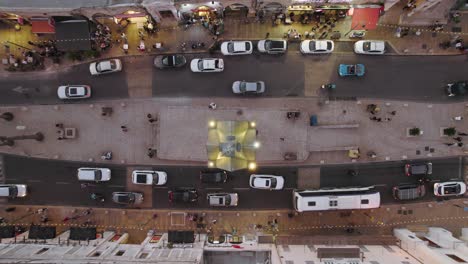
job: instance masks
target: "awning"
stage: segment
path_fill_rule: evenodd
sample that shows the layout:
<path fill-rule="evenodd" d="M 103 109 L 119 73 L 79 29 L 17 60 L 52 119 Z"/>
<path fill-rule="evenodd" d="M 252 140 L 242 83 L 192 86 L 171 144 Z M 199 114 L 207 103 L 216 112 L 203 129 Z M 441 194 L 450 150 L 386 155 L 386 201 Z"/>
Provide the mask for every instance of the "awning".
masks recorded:
<path fill-rule="evenodd" d="M 31 225 L 29 230 L 28 239 L 52 239 L 56 237 L 56 227 L 52 226 L 47 226 Z"/>
<path fill-rule="evenodd" d="M 376 29 L 378 20 L 379 18 L 381 8 L 353 8 L 355 9 L 351 12 L 353 13 L 351 29 L 361 30 L 365 29 L 366 30 L 371 30 Z"/>
<path fill-rule="evenodd" d="M 118 14 L 114 16 L 115 18 L 120 19 L 131 18 L 140 17 L 144 17 L 147 15 L 144 13 L 134 13 L 130 14 Z"/>
<path fill-rule="evenodd" d="M 45 34 L 55 33 L 55 26 L 53 25 L 53 21 L 48 18 L 43 18 L 39 19 L 33 18 L 31 19 L 32 27 L 32 33 Z"/>
<path fill-rule="evenodd" d="M 87 20 L 65 20 L 67 21 L 56 22 L 56 31 L 57 49 L 63 51 L 70 51 L 91 50 L 91 42 L 89 25 Z"/>
<path fill-rule="evenodd" d="M 69 239 L 74 240 L 80 240 L 84 241 L 89 240 L 94 240 L 98 237 L 97 236 L 96 228 L 92 227 L 71 227 L 70 230 L 70 234 Z"/>

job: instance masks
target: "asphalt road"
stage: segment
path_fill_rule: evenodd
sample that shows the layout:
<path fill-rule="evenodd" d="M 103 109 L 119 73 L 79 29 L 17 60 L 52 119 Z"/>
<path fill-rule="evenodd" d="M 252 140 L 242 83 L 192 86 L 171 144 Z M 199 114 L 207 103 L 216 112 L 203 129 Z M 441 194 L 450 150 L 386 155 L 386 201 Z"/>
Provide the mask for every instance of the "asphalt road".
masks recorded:
<path fill-rule="evenodd" d="M 75 173 L 79 167 L 89 167 L 89 164 L 58 161 L 33 159 L 13 156 L 4 156 L 4 170 L 7 184 L 28 184 L 30 193 L 27 197 L 8 201 L 12 204 L 57 205 L 100 207 L 126 207 L 111 202 L 111 193 L 117 191 L 127 191 L 136 187 L 127 178 L 127 169 L 123 166 L 100 165 L 110 168 L 112 172 L 111 182 L 105 183 L 91 184 L 92 186 L 82 189 Z M 281 175 L 285 177 L 285 188 L 280 191 L 268 191 L 249 188 L 248 180 L 251 172 L 243 170 L 229 174 L 229 180 L 223 184 L 202 184 L 199 180 L 199 173 L 202 168 L 194 167 L 156 167 L 152 169 L 167 171 L 169 180 L 165 186 L 154 186 L 150 192 L 152 199 L 153 208 L 164 209 L 176 208 L 183 209 L 209 209 L 205 194 L 213 192 L 235 192 L 239 194 L 239 206 L 231 208 L 219 208 L 224 210 L 249 209 L 253 210 L 268 209 L 292 209 L 291 192 L 297 185 L 297 168 L 289 167 L 261 168 L 256 174 L 268 174 Z M 403 172 L 404 162 L 387 162 L 371 164 L 327 166 L 321 167 L 321 187 L 376 186 L 381 193 L 382 203 L 395 203 L 391 195 L 391 187 L 402 183 L 417 182 L 417 177 L 406 177 Z M 427 194 L 424 199 L 428 201 L 435 200 L 430 185 L 434 182 L 460 178 L 462 165 L 461 158 L 433 160 L 433 173 L 427 187 Z M 199 196 L 198 202 L 191 204 L 177 203 L 171 204 L 168 199 L 168 191 L 177 187 L 193 187 L 197 189 Z M 106 198 L 104 203 L 93 201 L 90 197 L 91 192 L 102 193 Z M 346 173 L 351 169 L 356 170 L 359 174 L 352 177 Z"/>
<path fill-rule="evenodd" d="M 317 56 L 304 56 L 298 52 L 298 44 L 290 44 L 288 53 L 284 55 L 262 55 L 257 53 L 245 56 L 223 56 L 219 54 L 211 55 L 207 54 L 187 55 L 188 64 L 193 57 L 222 57 L 225 61 L 225 71 L 221 73 L 192 73 L 187 65 L 181 69 L 160 71 L 152 66 L 152 56 L 140 57 L 128 57 L 123 59 L 124 71 L 103 76 L 93 77 L 89 74 L 88 64 L 75 66 L 56 73 L 26 73 L 10 78 L 0 79 L 0 104 L 50 104 L 59 102 L 56 95 L 56 87 L 65 84 L 90 84 L 93 89 L 93 98 L 89 101 L 119 98 L 127 98 L 129 94 L 129 82 L 135 82 L 152 90 L 155 97 L 175 97 L 184 96 L 191 97 L 214 96 L 231 97 L 231 83 L 237 80 L 262 80 L 266 82 L 266 93 L 262 96 L 304 96 L 305 86 L 314 87 L 324 83 L 332 82 L 337 84 L 337 88 L 333 95 L 340 97 L 359 97 L 444 102 L 453 101 L 453 98 L 447 98 L 444 94 L 443 87 L 448 82 L 465 79 L 468 62 L 465 56 L 374 56 L 358 55 L 348 52 Z M 338 77 L 337 68 L 340 63 L 363 63 L 366 67 L 365 77 Z"/>
<path fill-rule="evenodd" d="M 414 163 L 411 161 L 399 161 L 395 162 L 391 162 L 368 164 L 325 166 L 321 168 L 321 187 L 337 187 L 360 186 L 375 186 L 380 191 L 382 203 L 396 203 L 392 196 L 392 188 L 397 185 L 408 183 L 418 183 L 418 176 L 412 176 L 409 177 L 404 174 L 404 166 L 408 163 Z M 426 195 L 423 199 L 429 201 L 437 199 L 433 193 L 433 183 L 443 181 L 462 178 L 462 168 L 463 166 L 461 158 L 452 158 L 450 159 L 441 159 L 431 160 L 433 167 L 432 175 L 429 176 L 430 180 L 426 185 Z M 357 172 L 356 176 L 347 175 L 349 170 L 353 170 Z M 425 162 L 419 160 L 415 163 Z"/>
<path fill-rule="evenodd" d="M 10 200 L 14 204 L 57 205 L 108 207 L 126 207 L 111 202 L 111 192 L 128 190 L 127 182 L 127 169 L 123 166 L 95 165 L 49 160 L 32 159 L 12 156 L 4 156 L 6 183 L 15 184 L 28 184 L 30 193 L 26 198 Z M 239 171 L 229 174 L 230 178 L 226 183 L 213 185 L 200 183 L 199 173 L 202 168 L 194 167 L 156 167 L 152 169 L 167 171 L 169 180 L 165 186 L 154 186 L 152 192 L 153 208 L 163 209 L 172 208 L 209 208 L 206 198 L 206 193 L 217 192 L 237 192 L 239 196 L 239 206 L 231 209 L 241 208 L 246 209 L 274 209 L 291 207 L 291 190 L 296 187 L 297 177 L 297 170 L 293 168 L 265 168 L 256 172 L 260 174 L 270 174 L 281 175 L 285 177 L 285 188 L 280 191 L 272 191 L 258 190 L 250 188 L 248 181 L 250 175 L 249 171 Z M 93 183 L 83 190 L 76 176 L 78 167 L 107 167 L 111 169 L 111 181 L 107 183 Z M 193 204 L 170 204 L 168 198 L 168 191 L 177 187 L 195 187 L 199 195 L 198 202 Z M 106 198 L 104 203 L 94 201 L 89 197 L 92 192 L 103 194 Z"/>

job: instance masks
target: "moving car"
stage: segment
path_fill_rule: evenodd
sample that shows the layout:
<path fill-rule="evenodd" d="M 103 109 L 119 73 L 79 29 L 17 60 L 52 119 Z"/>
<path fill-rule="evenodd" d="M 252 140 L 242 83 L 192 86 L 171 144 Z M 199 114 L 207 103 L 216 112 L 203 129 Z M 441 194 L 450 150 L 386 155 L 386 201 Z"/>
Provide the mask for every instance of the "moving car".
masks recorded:
<path fill-rule="evenodd" d="M 437 196 L 452 196 L 463 195 L 466 191 L 466 185 L 464 182 L 460 181 L 452 181 L 448 182 L 443 182 L 435 183 L 434 186 L 434 194 Z"/>
<path fill-rule="evenodd" d="M 243 81 L 235 81 L 232 86 L 232 90 L 234 94 L 260 94 L 264 92 L 265 90 L 265 83 L 262 81 L 251 82 Z"/>
<path fill-rule="evenodd" d="M 89 98 L 91 95 L 91 87 L 87 85 L 67 85 L 63 86 L 59 86 L 57 92 L 58 97 L 61 99 L 78 99 Z"/>
<path fill-rule="evenodd" d="M 170 55 L 164 55 L 156 56 L 154 60 L 154 66 L 161 69 L 176 68 L 184 66 L 186 63 L 186 58 L 182 55 L 177 54 L 174 54 Z"/>
<path fill-rule="evenodd" d="M 120 59 L 110 59 L 108 60 L 104 60 L 96 62 L 91 63 L 89 67 L 91 75 L 98 75 L 116 72 L 118 72 L 122 70 L 122 64 Z"/>
<path fill-rule="evenodd" d="M 227 181 L 228 177 L 227 172 L 223 170 L 208 170 L 204 171 L 201 171 L 200 174 L 200 179 L 202 183 L 224 183 Z"/>
<path fill-rule="evenodd" d="M 392 191 L 393 193 L 393 197 L 397 200 L 412 200 L 424 197 L 426 193 L 426 190 L 424 185 L 414 184 L 403 184 L 393 187 Z"/>
<path fill-rule="evenodd" d="M 423 176 L 432 174 L 432 163 L 430 162 L 426 162 L 428 163 L 422 163 L 406 164 L 405 167 L 405 172 L 406 176 L 420 175 L 424 175 Z"/>
<path fill-rule="evenodd" d="M 167 173 L 162 171 L 140 170 L 136 170 L 132 172 L 132 183 L 136 184 L 149 185 L 162 185 L 166 184 L 167 180 Z"/>
<path fill-rule="evenodd" d="M 210 206 L 218 206 L 216 207 L 223 206 L 221 207 L 237 206 L 238 204 L 238 194 L 236 193 L 210 193 L 206 195 Z"/>
<path fill-rule="evenodd" d="M 107 168 L 79 168 L 78 171 L 78 180 L 83 181 L 93 181 L 97 182 L 104 181 L 109 181 L 111 178 L 111 170 Z"/>
<path fill-rule="evenodd" d="M 27 194 L 27 186 L 22 184 L 1 184 L 0 187 L 0 197 L 16 198 L 17 197 L 25 197 Z"/>
<path fill-rule="evenodd" d="M 355 53 L 360 54 L 378 55 L 386 53 L 385 52 L 385 41 L 377 40 L 359 40 L 361 41 L 357 41 L 354 45 L 354 49 Z"/>
<path fill-rule="evenodd" d="M 206 58 L 200 59 L 202 58 L 196 58 L 191 61 L 191 65 L 190 65 L 192 72 L 222 72 L 224 69 L 224 63 L 223 59 L 215 58 Z"/>
<path fill-rule="evenodd" d="M 463 96 L 467 94 L 468 92 L 468 81 L 458 81 L 456 82 L 455 82 L 447 84 L 446 88 L 446 92 L 449 97 L 458 96 Z"/>
<path fill-rule="evenodd" d="M 262 40 L 258 41 L 257 47 L 259 51 L 263 53 L 274 54 L 281 54 L 286 52 L 287 50 L 287 42 L 286 40 L 278 39 L 265 39 L 267 40 Z"/>
<path fill-rule="evenodd" d="M 365 66 L 362 64 L 349 65 L 347 64 L 340 64 L 339 67 L 339 75 L 343 77 L 344 76 L 356 76 L 360 77 L 364 75 L 365 73 Z"/>
<path fill-rule="evenodd" d="M 143 202 L 143 194 L 136 192 L 113 192 L 112 195 L 112 199 L 115 203 L 122 204 L 130 205 L 133 204 L 139 204 Z"/>
<path fill-rule="evenodd" d="M 334 49 L 334 42 L 331 40 L 303 40 L 300 45 L 300 49 L 301 53 L 306 54 L 324 54 L 331 53 Z"/>
<path fill-rule="evenodd" d="M 258 189 L 273 190 L 279 190 L 283 189 L 284 185 L 284 179 L 282 176 L 268 175 L 264 175 L 252 174 L 249 181 L 250 187 Z"/>
<path fill-rule="evenodd" d="M 221 45 L 221 51 L 223 55 L 245 55 L 252 54 L 253 50 L 253 45 L 251 41 L 226 41 L 228 42 L 223 42 Z"/>
<path fill-rule="evenodd" d="M 198 198 L 198 194 L 195 188 L 177 188 L 173 190 L 168 192 L 169 200 L 171 202 L 183 202 L 187 203 L 192 202 L 196 202 Z"/>

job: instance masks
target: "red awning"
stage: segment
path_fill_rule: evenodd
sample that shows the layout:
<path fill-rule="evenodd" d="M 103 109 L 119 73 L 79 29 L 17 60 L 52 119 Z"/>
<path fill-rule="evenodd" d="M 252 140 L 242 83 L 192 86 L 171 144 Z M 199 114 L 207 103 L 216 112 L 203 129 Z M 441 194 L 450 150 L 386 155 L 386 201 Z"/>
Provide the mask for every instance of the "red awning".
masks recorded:
<path fill-rule="evenodd" d="M 376 28 L 380 13 L 381 8 L 354 8 L 353 13 L 351 29 L 361 30 L 365 29 L 366 30 L 371 30 Z"/>
<path fill-rule="evenodd" d="M 54 26 L 50 24 L 49 20 L 32 20 L 32 32 L 35 33 L 55 33 L 55 28 Z"/>

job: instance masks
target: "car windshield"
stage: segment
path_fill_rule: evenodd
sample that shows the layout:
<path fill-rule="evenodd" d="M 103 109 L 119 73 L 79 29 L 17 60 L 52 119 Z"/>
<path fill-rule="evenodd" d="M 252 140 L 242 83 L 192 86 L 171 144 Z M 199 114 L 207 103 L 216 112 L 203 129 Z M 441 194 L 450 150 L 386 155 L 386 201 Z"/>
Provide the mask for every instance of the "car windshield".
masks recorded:
<path fill-rule="evenodd" d="M 224 195 L 225 201 L 225 205 L 230 205 L 231 203 L 231 196 L 230 195 L 226 195 L 225 197 Z"/>
<path fill-rule="evenodd" d="M 316 42 L 314 41 L 310 41 L 309 45 L 309 49 L 312 51 L 315 51 L 316 49 Z"/>
<path fill-rule="evenodd" d="M 198 68 L 200 71 L 204 69 L 203 66 L 203 60 L 199 60 L 198 63 Z"/>
<path fill-rule="evenodd" d="M 162 61 L 163 65 L 168 66 L 173 66 L 174 64 L 174 56 L 167 56 L 163 58 Z"/>
<path fill-rule="evenodd" d="M 134 199 L 134 195 L 132 194 L 121 194 L 123 195 L 119 195 L 118 200 L 120 202 L 125 203 L 129 203 L 133 201 Z"/>
<path fill-rule="evenodd" d="M 456 82 L 452 87 L 452 93 L 461 95 L 462 94 L 466 94 L 468 90 L 467 83 L 468 82 Z"/>
<path fill-rule="evenodd" d="M 227 48 L 227 49 L 229 53 L 233 53 L 235 52 L 234 48 L 234 44 L 235 43 L 232 42 L 228 43 Z"/>
<path fill-rule="evenodd" d="M 9 192 L 9 196 L 15 197 L 16 195 L 17 197 L 18 191 L 18 190 L 16 186 L 11 186 L 8 188 Z"/>
<path fill-rule="evenodd" d="M 94 171 L 95 179 L 96 181 L 100 181 L 102 178 L 102 172 L 100 170 L 96 170 Z"/>
<path fill-rule="evenodd" d="M 275 178 L 271 178 L 270 181 L 270 187 L 272 188 L 276 188 L 277 184 L 277 179 Z"/>
<path fill-rule="evenodd" d="M 147 178 L 146 174 L 137 174 L 136 178 L 136 182 L 139 183 L 145 183 L 147 182 Z"/>
<path fill-rule="evenodd" d="M 366 51 L 370 51 L 371 49 L 371 42 L 364 42 L 363 45 L 363 50 Z"/>

